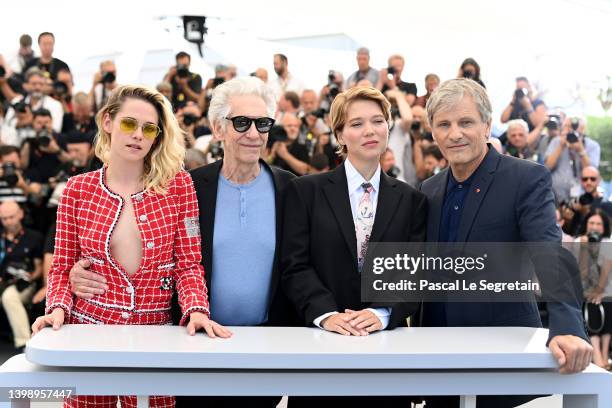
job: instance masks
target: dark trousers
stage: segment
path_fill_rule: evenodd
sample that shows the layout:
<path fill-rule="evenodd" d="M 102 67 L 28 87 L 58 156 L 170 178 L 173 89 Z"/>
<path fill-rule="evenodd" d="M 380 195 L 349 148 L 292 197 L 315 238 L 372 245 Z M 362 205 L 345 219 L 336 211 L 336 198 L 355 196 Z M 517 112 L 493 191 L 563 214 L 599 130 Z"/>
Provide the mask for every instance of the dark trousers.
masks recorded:
<path fill-rule="evenodd" d="M 477 396 L 477 402 L 476 404 L 477 408 L 513 408 L 526 403 L 534 399 L 543 396 Z M 425 408 L 459 408 L 460 404 L 460 398 L 457 396 L 432 396 L 428 397 L 424 397 L 426 404 Z"/>
<path fill-rule="evenodd" d="M 238 396 L 240 397 L 214 396 L 176 396 L 176 408 L 191 408 L 195 407 L 210 408 L 275 408 L 281 399 L 281 396 L 270 397 L 268 396 L 259 397 Z"/>

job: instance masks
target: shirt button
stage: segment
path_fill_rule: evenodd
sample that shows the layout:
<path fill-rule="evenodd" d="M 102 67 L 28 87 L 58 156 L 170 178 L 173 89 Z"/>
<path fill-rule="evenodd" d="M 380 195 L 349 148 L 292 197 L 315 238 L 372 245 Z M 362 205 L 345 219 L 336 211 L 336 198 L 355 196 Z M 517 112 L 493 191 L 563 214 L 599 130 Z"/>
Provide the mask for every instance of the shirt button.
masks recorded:
<path fill-rule="evenodd" d="M 454 208 L 454 210 L 458 210 L 459 208 L 459 206 L 455 205 Z"/>
<path fill-rule="evenodd" d="M 140 215 L 139 220 L 142 222 L 146 222 L 147 220 L 147 216 L 145 215 Z"/>
<path fill-rule="evenodd" d="M 152 249 L 154 247 L 154 243 L 150 241 L 149 243 L 148 241 L 146 245 L 148 249 Z"/>
<path fill-rule="evenodd" d="M 132 287 L 126 287 L 126 292 L 130 294 L 134 292 L 134 288 Z"/>
<path fill-rule="evenodd" d="M 458 186 L 459 189 L 462 189 L 463 187 L 462 183 L 461 185 L 460 183 Z"/>
<path fill-rule="evenodd" d="M 130 317 L 129 313 L 125 312 L 124 311 L 121 315 L 122 318 L 127 319 Z"/>

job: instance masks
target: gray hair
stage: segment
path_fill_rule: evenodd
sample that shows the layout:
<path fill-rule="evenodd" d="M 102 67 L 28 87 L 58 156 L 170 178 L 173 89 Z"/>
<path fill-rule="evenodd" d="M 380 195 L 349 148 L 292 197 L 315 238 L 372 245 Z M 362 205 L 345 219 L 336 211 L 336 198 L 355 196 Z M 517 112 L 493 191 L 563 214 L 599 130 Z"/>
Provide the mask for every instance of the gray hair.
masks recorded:
<path fill-rule="evenodd" d="M 527 122 L 522 119 L 513 119 L 508 122 L 507 127 L 507 131 L 509 131 L 514 128 L 523 128 L 523 130 L 527 133 L 529 133 L 529 128 Z"/>
<path fill-rule="evenodd" d="M 25 76 L 26 82 L 28 82 L 32 76 L 37 76 L 45 78 L 44 72 L 40 69 L 37 67 L 31 67 L 31 68 L 27 70 Z"/>
<path fill-rule="evenodd" d="M 266 105 L 268 117 L 274 118 L 276 109 L 276 99 L 272 89 L 257 77 L 249 77 L 238 77 L 223 83 L 216 87 L 213 93 L 208 112 L 208 118 L 211 125 L 217 122 L 224 131 L 227 122 L 223 119 L 230 114 L 230 108 L 229 100 L 232 96 L 247 95 L 254 95 L 260 97 Z"/>
<path fill-rule="evenodd" d="M 470 79 L 462 78 L 445 81 L 432 93 L 426 104 L 427 117 L 430 125 L 433 127 L 433 120 L 436 113 L 451 108 L 459 103 L 466 94 L 475 102 L 481 118 L 484 123 L 491 123 L 492 111 L 491 104 L 485 89 L 476 82 Z"/>
<path fill-rule="evenodd" d="M 366 47 L 361 47 L 357 50 L 357 54 L 365 54 L 369 56 L 370 54 L 369 49 Z"/>

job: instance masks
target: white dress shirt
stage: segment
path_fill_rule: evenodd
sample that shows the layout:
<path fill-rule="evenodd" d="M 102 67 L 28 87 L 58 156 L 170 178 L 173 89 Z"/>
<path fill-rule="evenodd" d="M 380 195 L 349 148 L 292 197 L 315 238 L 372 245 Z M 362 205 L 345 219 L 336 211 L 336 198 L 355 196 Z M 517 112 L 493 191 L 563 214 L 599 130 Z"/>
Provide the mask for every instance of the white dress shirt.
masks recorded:
<path fill-rule="evenodd" d="M 374 220 L 376 215 L 378 194 L 380 185 L 381 169 L 379 164 L 374 174 L 370 180 L 366 180 L 354 167 L 347 158 L 344 163 L 347 180 L 352 216 L 355 225 L 357 221 L 357 212 L 359 201 L 365 192 L 362 187 L 362 183 L 371 183 L 373 190 L 369 195 L 372 201 Z M 385 329 L 388 325 L 391 312 L 391 308 L 368 308 L 378 317 L 382 324 L 382 329 Z M 327 317 L 340 312 L 332 311 L 322 315 L 315 319 L 313 323 L 318 327 L 322 328 L 321 323 Z"/>

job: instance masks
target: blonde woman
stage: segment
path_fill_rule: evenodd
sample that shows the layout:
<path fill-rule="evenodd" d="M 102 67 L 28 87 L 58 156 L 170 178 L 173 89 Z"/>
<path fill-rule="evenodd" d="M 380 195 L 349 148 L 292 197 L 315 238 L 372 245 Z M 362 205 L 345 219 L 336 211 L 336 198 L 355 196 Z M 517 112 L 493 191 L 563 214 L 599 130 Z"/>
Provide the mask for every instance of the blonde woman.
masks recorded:
<path fill-rule="evenodd" d="M 195 192 L 190 176 L 182 169 L 184 150 L 179 143 L 182 134 L 168 101 L 158 91 L 138 86 L 123 86 L 116 89 L 96 117 L 99 130 L 94 153 L 105 163 L 102 169 L 70 178 L 63 193 L 58 210 L 56 240 L 53 263 L 49 272 L 46 315 L 38 318 L 33 326 L 34 334 L 47 325 L 57 329 L 65 322 L 75 324 L 171 324 L 170 306 L 173 289 L 177 289 L 182 312 L 181 325 L 186 325 L 190 335 L 203 328 L 210 337 L 228 337 L 232 334 L 222 326 L 210 320 L 207 293 L 201 261 L 199 217 Z M 105 292 L 86 299 L 72 297 L 69 279 L 70 268 L 80 259 L 89 259 L 92 271 L 105 277 L 108 288 Z M 67 400 L 65 406 L 78 406 L 92 403 L 96 406 L 115 406 L 117 397 L 94 397 L 82 396 Z M 152 397 L 151 406 L 173 406 L 173 397 Z M 132 405 L 136 397 L 121 397 L 122 404 Z"/>

